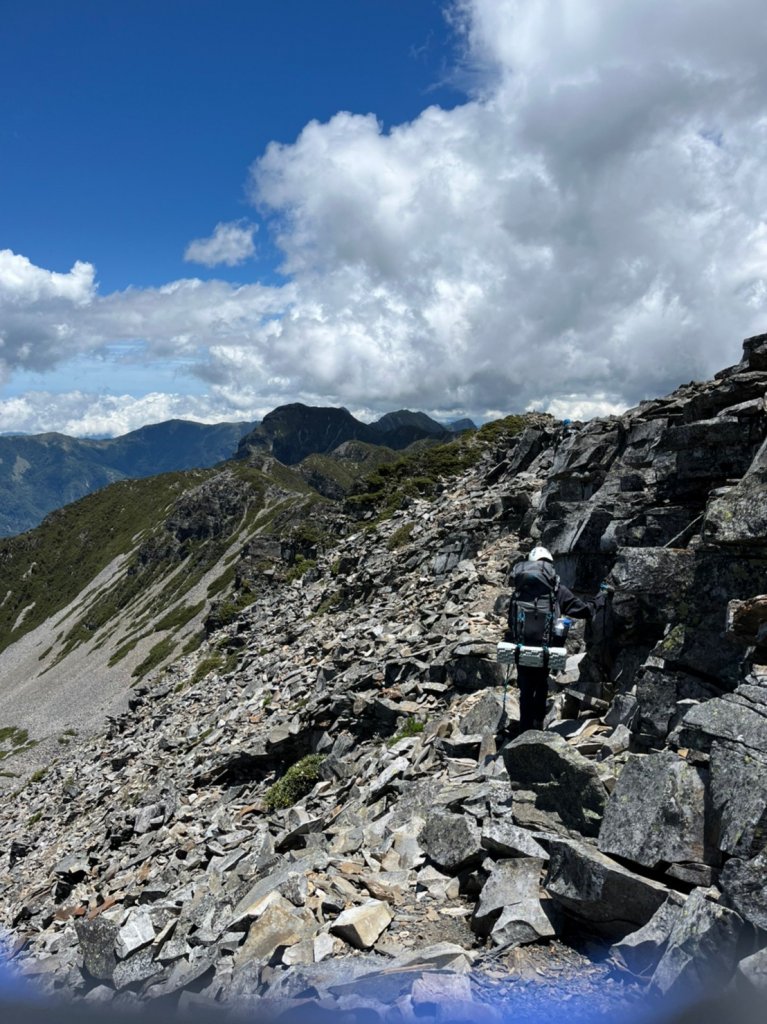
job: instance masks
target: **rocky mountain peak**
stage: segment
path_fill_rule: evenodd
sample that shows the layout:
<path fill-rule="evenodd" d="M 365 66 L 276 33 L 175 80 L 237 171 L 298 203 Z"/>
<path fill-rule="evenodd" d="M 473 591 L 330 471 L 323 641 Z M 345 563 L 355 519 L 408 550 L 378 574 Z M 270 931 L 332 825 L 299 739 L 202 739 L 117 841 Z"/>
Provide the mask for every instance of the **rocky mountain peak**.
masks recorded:
<path fill-rule="evenodd" d="M 423 413 L 404 410 L 387 414 L 370 425 L 358 420 L 345 408 L 307 406 L 300 403 L 292 403 L 278 408 L 267 414 L 257 428 L 241 440 L 238 456 L 246 459 L 251 452 L 267 451 L 284 464 L 294 465 L 314 453 L 330 453 L 348 441 L 359 441 L 401 450 L 416 441 L 424 439 L 449 439 L 449 431 Z"/>

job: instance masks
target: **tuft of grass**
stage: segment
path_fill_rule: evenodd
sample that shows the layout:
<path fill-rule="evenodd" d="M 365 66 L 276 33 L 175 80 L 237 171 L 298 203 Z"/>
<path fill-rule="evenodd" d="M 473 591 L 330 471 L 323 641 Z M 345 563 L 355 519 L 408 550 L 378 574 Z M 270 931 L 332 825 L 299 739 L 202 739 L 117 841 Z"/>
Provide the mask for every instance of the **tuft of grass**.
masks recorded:
<path fill-rule="evenodd" d="M 230 624 L 247 608 L 255 602 L 256 598 L 249 588 L 243 586 L 243 589 L 236 592 L 229 597 L 214 605 L 205 619 L 205 628 L 207 632 L 211 633 Z"/>
<path fill-rule="evenodd" d="M 425 723 L 410 716 L 405 722 L 397 734 L 394 735 L 387 740 L 387 746 L 391 747 L 402 739 L 413 737 L 422 733 L 425 727 Z"/>
<path fill-rule="evenodd" d="M 30 781 L 34 783 L 41 782 L 46 776 L 47 770 L 42 768 L 35 771 L 30 777 Z"/>
<path fill-rule="evenodd" d="M 38 741 L 29 739 L 28 730 L 17 727 L 4 727 L 0 729 L 0 760 L 30 749 L 37 745 Z"/>
<path fill-rule="evenodd" d="M 313 618 L 319 617 L 339 607 L 343 601 L 343 597 L 342 593 L 338 591 L 334 591 L 323 599 L 312 614 Z"/>
<path fill-rule="evenodd" d="M 205 606 L 206 602 L 203 600 L 196 604 L 192 605 L 182 604 L 173 609 L 157 622 L 154 628 L 155 632 L 170 630 L 176 630 L 182 628 L 201 611 Z"/>
<path fill-rule="evenodd" d="M 24 745 L 28 742 L 28 730 L 17 727 L 2 727 L 0 730 L 0 744 L 16 747 Z"/>
<path fill-rule="evenodd" d="M 154 668 L 171 656 L 175 648 L 175 639 L 172 635 L 162 639 L 151 648 L 146 658 L 132 671 L 132 678 L 141 679 L 145 676 Z"/>
<path fill-rule="evenodd" d="M 282 777 L 270 787 L 265 795 L 265 802 L 269 810 L 283 809 L 293 806 L 297 801 L 310 792 L 319 778 L 319 768 L 324 759 L 322 755 L 312 754 L 304 757 L 289 768 Z"/>
<path fill-rule="evenodd" d="M 387 548 L 390 550 L 395 550 L 403 546 L 409 542 L 415 525 L 412 521 L 404 524 L 392 533 L 387 542 Z"/>
<path fill-rule="evenodd" d="M 232 653 L 227 656 L 220 652 L 214 652 L 201 659 L 196 667 L 188 685 L 195 685 L 208 675 L 214 672 L 221 674 L 225 674 L 234 670 L 238 661 L 236 653 Z"/>

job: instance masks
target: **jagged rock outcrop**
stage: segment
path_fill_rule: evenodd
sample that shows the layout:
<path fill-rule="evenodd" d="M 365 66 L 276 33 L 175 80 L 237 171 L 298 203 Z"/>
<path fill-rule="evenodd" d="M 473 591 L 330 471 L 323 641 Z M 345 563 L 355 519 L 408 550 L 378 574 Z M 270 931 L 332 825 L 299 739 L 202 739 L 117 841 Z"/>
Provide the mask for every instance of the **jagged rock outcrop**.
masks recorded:
<path fill-rule="evenodd" d="M 570 995 L 615 1014 L 617 1004 L 647 990 L 673 994 L 742 977 L 760 985 L 766 939 L 767 675 L 762 632 L 767 537 L 739 520 L 750 506 L 733 499 L 726 539 L 706 516 L 747 479 L 767 437 L 765 340 L 747 341 L 744 362 L 709 381 L 569 433 L 544 418 L 501 446 L 490 445 L 430 501 L 412 497 L 389 518 L 350 529 L 338 547 L 317 548 L 311 571 L 262 587 L 255 603 L 209 637 L 205 646 L 143 686 L 106 734 L 71 751 L 0 810 L 7 844 L 0 854 L 1 918 L 20 966 L 49 989 L 125 1005 L 165 996 L 183 1005 L 240 1003 L 283 1012 L 308 1001 L 334 1013 L 362 1003 L 371 1014 L 461 1019 L 492 1001 L 529 1010 L 535 1002 L 520 980 L 520 966 L 547 942 L 549 961 L 570 967 Z M 605 577 L 615 592 L 600 620 L 571 631 L 568 669 L 553 686 L 545 730 L 513 736 L 516 701 L 493 654 L 502 629 L 508 565 L 539 538 L 552 549 L 564 580 L 587 592 Z M 607 985 L 607 968 L 576 957 L 567 941 L 583 933 L 612 944 L 621 985 Z M 226 671 L 195 672 L 213 650 L 233 656 Z M 437 1008 L 451 993 L 460 1015 Z"/>

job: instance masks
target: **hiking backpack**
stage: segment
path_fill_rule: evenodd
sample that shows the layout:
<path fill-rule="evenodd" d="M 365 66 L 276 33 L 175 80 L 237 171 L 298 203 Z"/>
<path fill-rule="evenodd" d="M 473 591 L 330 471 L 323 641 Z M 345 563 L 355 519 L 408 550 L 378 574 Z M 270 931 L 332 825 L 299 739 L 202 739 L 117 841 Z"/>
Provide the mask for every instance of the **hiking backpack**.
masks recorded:
<path fill-rule="evenodd" d="M 508 627 L 512 642 L 528 646 L 547 646 L 553 641 L 553 624 L 560 614 L 558 599 L 559 578 L 552 564 L 546 560 L 522 562 L 513 567 L 511 574 L 512 592 L 508 615 Z"/>

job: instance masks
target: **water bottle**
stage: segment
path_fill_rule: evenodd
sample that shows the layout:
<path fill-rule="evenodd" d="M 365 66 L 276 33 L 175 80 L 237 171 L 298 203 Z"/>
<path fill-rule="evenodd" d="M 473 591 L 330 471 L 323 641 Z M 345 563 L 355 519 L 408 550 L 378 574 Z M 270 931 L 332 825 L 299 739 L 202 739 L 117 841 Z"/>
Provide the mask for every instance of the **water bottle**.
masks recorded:
<path fill-rule="evenodd" d="M 563 644 L 567 637 L 569 629 L 572 624 L 572 620 L 568 617 L 560 617 L 555 620 L 553 630 L 555 638 L 561 643 Z"/>

